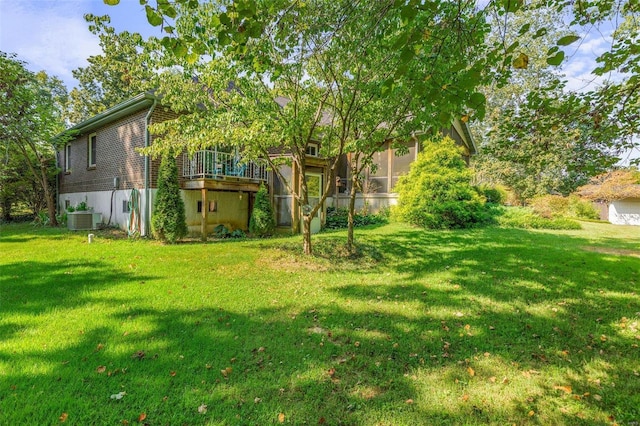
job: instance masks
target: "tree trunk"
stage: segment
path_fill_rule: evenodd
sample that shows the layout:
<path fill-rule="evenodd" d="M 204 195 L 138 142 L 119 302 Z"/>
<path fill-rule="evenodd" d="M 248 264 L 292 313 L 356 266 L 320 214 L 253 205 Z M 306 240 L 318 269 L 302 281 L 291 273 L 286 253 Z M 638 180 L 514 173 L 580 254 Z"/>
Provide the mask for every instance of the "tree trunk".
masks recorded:
<path fill-rule="evenodd" d="M 352 253 L 353 252 L 354 240 L 354 227 L 355 205 L 357 190 L 358 177 L 357 174 L 352 174 L 351 181 L 351 185 L 349 197 L 348 214 L 348 221 L 347 244 L 347 252 Z"/>
<path fill-rule="evenodd" d="M 305 255 L 312 255 L 311 236 L 311 222 L 312 216 L 307 214 L 303 216 L 303 251 Z"/>
<path fill-rule="evenodd" d="M 56 215 L 56 202 L 54 198 L 55 196 L 52 192 L 50 187 L 48 178 L 47 173 L 47 167 L 45 162 L 41 158 L 40 163 L 40 177 L 48 212 L 50 226 L 58 226 Z"/>

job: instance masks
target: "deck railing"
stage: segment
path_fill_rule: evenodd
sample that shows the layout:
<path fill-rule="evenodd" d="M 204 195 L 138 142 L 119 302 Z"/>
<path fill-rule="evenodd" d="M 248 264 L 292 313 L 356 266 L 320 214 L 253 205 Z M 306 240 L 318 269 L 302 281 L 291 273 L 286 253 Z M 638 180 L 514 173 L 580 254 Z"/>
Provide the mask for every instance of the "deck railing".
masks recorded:
<path fill-rule="evenodd" d="M 267 179 L 267 167 L 266 162 L 242 161 L 240 157 L 233 153 L 228 153 L 211 150 L 196 151 L 192 156 L 185 152 L 183 155 L 183 171 L 182 176 L 189 179 L 204 178 L 216 179 L 217 178 L 224 178 L 225 176 L 266 181 Z"/>

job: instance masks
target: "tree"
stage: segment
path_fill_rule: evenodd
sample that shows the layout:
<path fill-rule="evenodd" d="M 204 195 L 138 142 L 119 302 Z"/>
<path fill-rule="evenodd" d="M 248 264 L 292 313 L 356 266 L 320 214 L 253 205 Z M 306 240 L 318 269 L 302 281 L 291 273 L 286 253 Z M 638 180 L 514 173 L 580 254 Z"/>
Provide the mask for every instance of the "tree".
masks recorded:
<path fill-rule="evenodd" d="M 615 200 L 629 198 L 640 198 L 640 172 L 635 168 L 630 168 L 626 169 L 619 169 L 594 177 L 588 184 L 578 188 L 577 194 L 584 198 L 594 201 L 609 203 Z"/>
<path fill-rule="evenodd" d="M 268 193 L 267 189 L 262 183 L 255 197 L 255 201 L 249 224 L 249 232 L 254 235 L 262 237 L 272 235 L 275 230 L 276 226 L 274 215 Z"/>
<path fill-rule="evenodd" d="M 158 186 L 154 202 L 151 226 L 154 237 L 166 242 L 173 243 L 186 236 L 188 232 L 186 223 L 185 206 L 180 194 L 180 189 L 178 177 L 178 170 L 174 156 L 168 155 L 164 155 L 160 165 L 157 184 Z"/>
<path fill-rule="evenodd" d="M 66 102 L 66 90 L 60 80 L 54 77 L 50 77 L 43 72 L 33 73 L 27 70 L 24 63 L 16 59 L 15 56 L 0 52 L 0 67 L 3 71 L 0 75 L 0 142 L 9 152 L 19 156 L 26 165 L 45 201 L 51 226 L 57 225 L 55 193 L 51 183 L 56 174 L 55 161 L 56 143 L 64 143 L 64 141 L 56 141 L 54 137 L 64 130 L 64 106 Z"/>
<path fill-rule="evenodd" d="M 475 127 L 477 139 L 482 141 L 479 156 L 473 161 L 480 181 L 503 184 L 511 188 L 523 203 L 536 196 L 552 193 L 569 194 L 595 174 L 601 173 L 617 161 L 615 154 L 608 146 L 611 136 L 593 125 L 588 114 L 581 114 L 589 109 L 589 104 L 580 96 L 565 92 L 565 85 L 555 68 L 550 67 L 547 60 L 549 50 L 557 49 L 556 42 L 563 39 L 571 40 L 575 37 L 569 27 L 562 25 L 562 15 L 557 9 L 543 6 L 532 9 L 524 8 L 514 13 L 509 26 L 504 27 L 499 19 L 495 19 L 490 41 L 502 43 L 506 46 L 512 46 L 519 55 L 514 64 L 514 70 L 504 86 L 493 82 L 482 89 L 487 97 L 487 114 L 484 121 Z M 520 31 L 525 26 L 530 29 L 525 34 Z"/>
<path fill-rule="evenodd" d="M 467 228 L 486 221 L 487 215 L 484 209 L 484 201 L 470 184 L 472 173 L 467 167 L 461 155 L 461 150 L 450 137 L 444 139 L 425 142 L 423 151 L 418 154 L 418 159 L 412 164 L 408 174 L 400 178 L 396 187 L 399 196 L 396 208 L 396 213 L 400 219 L 412 224 L 428 228 Z"/>
<path fill-rule="evenodd" d="M 78 87 L 72 89 L 69 95 L 69 114 L 68 118 L 71 123 L 77 123 L 94 116 L 138 94 L 151 89 L 150 84 L 154 71 L 146 61 L 143 49 L 145 44 L 141 34 L 126 32 L 116 33 L 113 27 L 109 26 L 109 17 L 86 14 L 85 19 L 89 24 L 89 31 L 99 36 L 99 43 L 103 53 L 87 58 L 89 65 L 72 71 L 73 76 L 79 81 Z"/>

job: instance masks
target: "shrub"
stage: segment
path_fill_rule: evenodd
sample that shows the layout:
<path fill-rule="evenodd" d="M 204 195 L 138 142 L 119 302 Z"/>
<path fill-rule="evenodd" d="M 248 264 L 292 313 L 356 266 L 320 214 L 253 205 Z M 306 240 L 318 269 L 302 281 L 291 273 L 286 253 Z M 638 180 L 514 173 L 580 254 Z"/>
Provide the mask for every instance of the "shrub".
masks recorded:
<path fill-rule="evenodd" d="M 531 208 L 538 214 L 543 217 L 550 219 L 557 218 L 568 217 L 584 219 L 599 219 L 599 214 L 593 205 L 589 201 L 581 200 L 578 196 L 572 195 L 568 197 L 564 197 L 557 195 L 546 195 L 534 198 L 530 204 Z"/>
<path fill-rule="evenodd" d="M 226 238 L 230 237 L 231 233 L 228 228 L 224 225 L 222 224 L 218 224 L 214 229 L 214 235 L 218 238 Z"/>
<path fill-rule="evenodd" d="M 178 171 L 175 159 L 170 155 L 165 155 L 162 159 L 159 171 L 157 184 L 158 186 L 153 209 L 153 215 L 151 223 L 152 232 L 154 237 L 166 242 L 173 243 L 187 235 L 188 229 L 186 223 L 186 219 L 184 203 L 181 197 L 178 176 Z"/>
<path fill-rule="evenodd" d="M 253 235 L 261 237 L 272 235 L 274 233 L 276 225 L 272 207 L 269 199 L 268 192 L 265 186 L 262 183 L 256 195 L 253 210 L 250 218 L 249 231 Z"/>
<path fill-rule="evenodd" d="M 479 194 L 485 198 L 487 203 L 498 204 L 504 204 L 507 199 L 507 192 L 505 189 L 498 187 L 492 187 L 481 185 L 476 188 Z"/>
<path fill-rule="evenodd" d="M 470 184 L 472 173 L 467 167 L 463 159 L 459 148 L 451 138 L 445 136 L 442 140 L 427 142 L 423 151 L 418 155 L 418 159 L 412 164 L 408 175 L 401 177 L 395 188 L 399 195 L 398 204 L 395 210 L 398 219 L 420 226 L 428 228 L 465 228 L 488 222 L 490 217 L 485 208 L 485 201 Z"/>
<path fill-rule="evenodd" d="M 580 223 L 567 218 L 560 218 L 550 219 L 540 216 L 532 208 L 518 207 L 509 207 L 502 210 L 501 214 L 497 216 L 497 221 L 500 226 L 516 228 L 531 229 L 575 230 L 581 229 Z"/>
<path fill-rule="evenodd" d="M 344 208 L 327 207 L 327 215 L 325 227 L 327 229 L 343 229 L 348 227 L 348 209 Z M 388 209 L 382 209 L 378 214 L 356 213 L 354 216 L 354 227 L 358 227 L 370 225 L 379 225 L 388 223 L 389 211 Z"/>

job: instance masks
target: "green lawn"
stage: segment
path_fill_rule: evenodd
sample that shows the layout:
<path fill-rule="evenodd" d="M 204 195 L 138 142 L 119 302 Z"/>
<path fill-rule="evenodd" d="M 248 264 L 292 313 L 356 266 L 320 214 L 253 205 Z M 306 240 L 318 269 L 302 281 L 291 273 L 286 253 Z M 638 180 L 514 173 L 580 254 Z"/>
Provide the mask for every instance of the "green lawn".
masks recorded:
<path fill-rule="evenodd" d="M 120 239 L 98 232 L 94 243 L 87 245 L 87 234 L 23 226 L 0 226 L 0 424 L 148 425 L 337 424 L 361 425 L 508 424 L 639 424 L 640 407 L 640 228 L 583 222 L 584 230 L 547 232 L 492 228 L 463 231 L 425 231 L 397 224 L 356 232 L 362 255 L 353 261 L 344 257 L 341 246 L 345 233 L 327 233 L 314 238 L 318 255 L 308 260 L 299 253 L 300 237 L 253 241 L 231 241 L 164 246 L 155 242 Z"/>

